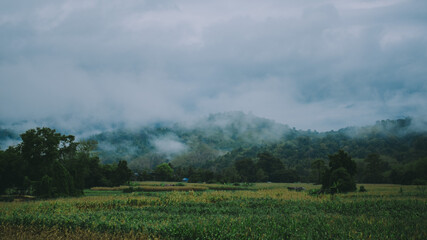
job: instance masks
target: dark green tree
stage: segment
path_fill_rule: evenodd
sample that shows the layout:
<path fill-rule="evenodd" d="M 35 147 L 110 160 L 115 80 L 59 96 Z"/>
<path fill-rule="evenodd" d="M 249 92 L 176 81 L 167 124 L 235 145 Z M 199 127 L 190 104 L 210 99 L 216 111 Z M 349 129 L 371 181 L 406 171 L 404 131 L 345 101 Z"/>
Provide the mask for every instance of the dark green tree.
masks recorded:
<path fill-rule="evenodd" d="M 372 153 L 366 157 L 364 161 L 366 164 L 366 168 L 365 173 L 364 182 L 369 183 L 379 183 L 384 182 L 384 180 L 382 174 L 387 168 L 387 163 L 381 160 L 379 155 L 374 153 Z"/>
<path fill-rule="evenodd" d="M 326 170 L 325 161 L 322 159 L 317 159 L 311 163 L 311 167 L 312 171 L 316 176 L 316 183 L 319 184 L 323 181 L 322 180 L 324 174 Z"/>
<path fill-rule="evenodd" d="M 355 162 L 352 159 L 350 155 L 342 150 L 340 150 L 336 153 L 328 156 L 330 161 L 329 162 L 329 167 L 333 170 L 343 167 L 351 176 L 354 176 L 356 172 L 357 166 Z"/>
<path fill-rule="evenodd" d="M 56 132 L 54 129 L 46 128 L 38 128 L 36 129 L 31 129 L 22 134 L 21 133 L 22 142 L 18 147 L 24 160 L 28 165 L 26 174 L 31 180 L 38 181 L 47 173 L 51 173 L 52 169 L 53 163 L 63 158 L 68 154 L 72 154 L 75 150 L 76 144 L 73 143 L 74 139 L 73 135 L 66 136 Z"/>
<path fill-rule="evenodd" d="M 168 181 L 172 180 L 173 176 L 173 174 L 174 170 L 172 169 L 168 163 L 163 163 L 159 165 L 158 165 L 155 170 L 154 172 L 156 176 L 156 180 L 164 181 Z"/>
<path fill-rule="evenodd" d="M 262 152 L 257 155 L 258 158 L 257 167 L 261 169 L 265 172 L 271 182 L 271 178 L 274 172 L 285 168 L 282 162 L 278 158 L 274 157 L 271 153 L 267 152 Z"/>
<path fill-rule="evenodd" d="M 347 153 L 340 149 L 338 152 L 332 155 L 329 155 L 329 166 L 330 168 L 326 170 L 323 177 L 322 188 L 324 191 L 333 193 L 338 192 L 347 192 L 356 190 L 356 185 L 353 177 L 356 172 L 356 164 Z"/>
<path fill-rule="evenodd" d="M 356 189 L 356 185 L 352 177 L 348 172 L 347 170 L 342 167 L 335 169 L 331 172 L 330 179 L 331 184 L 332 182 L 331 188 L 330 186 L 332 192 L 346 192 L 355 191 Z"/>
<path fill-rule="evenodd" d="M 15 147 L 10 147 L 5 151 L 0 151 L 0 194 L 3 194 L 5 190 L 10 188 L 15 189 L 18 191 L 24 191 L 24 175 L 25 163 L 19 153 Z"/>
<path fill-rule="evenodd" d="M 268 177 L 262 169 L 258 169 L 256 172 L 256 181 L 259 182 L 264 182 L 268 181 Z"/>
<path fill-rule="evenodd" d="M 38 128 L 36 129 L 30 129 L 21 135 L 22 143 L 17 147 L 25 165 L 24 174 L 30 181 L 32 186 L 35 190 L 35 195 L 46 197 L 65 196 L 76 195 L 80 192 L 74 186 L 74 180 L 70 175 L 69 171 L 65 168 L 64 163 L 68 158 L 74 158 L 77 144 L 73 142 L 75 137 L 71 135 L 67 136 L 56 133 L 55 129 L 45 128 Z"/>
<path fill-rule="evenodd" d="M 297 182 L 299 179 L 297 172 L 294 170 L 282 168 L 275 171 L 271 174 L 270 179 L 273 182 L 283 182 L 290 183 Z"/>
<path fill-rule="evenodd" d="M 238 158 L 234 164 L 235 168 L 241 177 L 241 181 L 244 182 L 255 182 L 256 180 L 256 168 L 255 164 L 252 159 L 248 158 L 240 158 L 239 160 Z"/>
<path fill-rule="evenodd" d="M 128 168 L 127 163 L 125 160 L 120 160 L 122 161 L 119 161 L 115 170 L 114 177 L 114 185 L 118 186 L 121 185 L 122 185 L 129 181 L 132 175 L 132 171 Z"/>
<path fill-rule="evenodd" d="M 392 170 L 389 176 L 390 179 L 393 184 L 401 184 L 402 182 L 403 174 L 401 170 L 399 169 L 392 169 Z"/>

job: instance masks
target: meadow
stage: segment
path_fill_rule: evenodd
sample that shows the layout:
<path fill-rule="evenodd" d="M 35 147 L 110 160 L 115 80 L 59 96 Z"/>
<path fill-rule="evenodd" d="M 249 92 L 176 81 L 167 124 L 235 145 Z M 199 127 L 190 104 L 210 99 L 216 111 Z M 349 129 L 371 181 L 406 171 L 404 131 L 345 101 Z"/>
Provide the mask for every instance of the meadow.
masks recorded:
<path fill-rule="evenodd" d="M 321 187 L 310 184 L 260 183 L 248 185 L 194 184 L 187 183 L 183 184 L 152 182 L 133 182 L 131 190 L 128 185 L 116 188 L 95 188 L 85 191 L 84 197 L 29 201 L 25 202 L 0 202 L 0 239 L 427 239 L 427 191 L 425 186 L 412 186 L 363 184 L 367 191 L 332 195 L 310 195 L 311 190 Z M 287 187 L 303 186 L 305 190 L 300 192 L 290 191 Z"/>

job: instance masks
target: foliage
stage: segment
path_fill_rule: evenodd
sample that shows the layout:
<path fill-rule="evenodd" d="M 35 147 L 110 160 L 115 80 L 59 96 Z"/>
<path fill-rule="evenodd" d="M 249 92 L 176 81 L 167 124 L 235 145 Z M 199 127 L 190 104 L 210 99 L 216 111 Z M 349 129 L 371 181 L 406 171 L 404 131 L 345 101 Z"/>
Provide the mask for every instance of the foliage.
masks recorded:
<path fill-rule="evenodd" d="M 350 174 L 345 168 L 341 167 L 340 168 L 332 170 L 331 175 L 330 173 L 330 178 L 329 182 L 333 185 L 329 186 L 332 190 L 332 186 L 339 192 L 346 193 L 344 192 L 355 191 L 356 189 L 356 185 Z M 322 187 L 327 188 L 327 185 Z"/>
<path fill-rule="evenodd" d="M 393 168 L 398 168 L 397 164 L 405 165 L 424 157 L 426 153 L 427 136 L 425 131 L 416 131 L 411 128 L 412 120 L 408 118 L 404 119 L 378 121 L 375 125 L 357 128 L 351 127 L 338 130 L 320 133 L 315 131 L 305 131 L 292 129 L 285 125 L 279 124 L 269 120 L 255 117 L 238 112 L 232 113 L 214 114 L 196 124 L 185 126 L 178 124 L 160 124 L 135 130 L 118 129 L 111 132 L 106 132 L 90 137 L 99 142 L 97 151 L 103 164 L 126 160 L 135 172 L 143 169 L 154 170 L 157 165 L 166 162 L 172 162 L 175 167 L 188 167 L 208 169 L 217 173 L 226 168 L 232 167 L 237 159 L 250 158 L 255 162 L 258 155 L 263 152 L 267 152 L 279 159 L 288 168 L 297 170 L 301 181 L 310 181 L 310 172 L 300 170 L 309 169 L 312 161 L 316 159 L 328 159 L 328 155 L 343 149 L 355 158 L 364 159 L 371 153 L 376 153 Z M 172 135 L 176 141 L 188 147 L 186 151 L 169 154 L 159 151 L 154 144 L 155 140 Z M 381 173 L 385 177 L 382 181 L 389 181 L 387 174 Z M 363 181 L 363 173 L 359 180 Z"/>
<path fill-rule="evenodd" d="M 186 177 L 195 182 L 236 182 L 295 181 L 321 183 L 327 171 L 329 155 L 343 150 L 355 160 L 356 164 L 352 169 L 357 169 L 356 173 L 347 168 L 355 182 L 411 184 L 417 179 L 427 180 L 427 130 L 415 127 L 410 118 L 378 121 L 375 125 L 363 127 L 350 127 L 334 131 L 322 132 L 297 130 L 275 122 L 239 112 L 215 114 L 192 125 L 168 124 L 158 124 L 131 130 L 120 128 L 110 132 L 103 132 L 80 142 L 73 157 L 73 151 L 61 153 L 59 158 L 62 165 L 67 169 L 74 180 L 75 189 L 102 185 L 109 186 L 119 184 L 114 179 L 114 173 L 119 161 L 123 160 L 128 162 L 128 167 L 138 174 L 134 178 L 140 180 L 155 180 L 155 167 L 163 163 L 172 163 L 174 172 L 171 179 L 176 181 Z M 170 139 L 184 147 L 182 151 L 171 152 L 158 150 L 156 143 L 157 139 Z M 0 173 L 6 169 L 20 168 L 19 158 L 11 163 L 0 160 Z M 13 131 L 0 129 L 0 141 L 14 138 Z M 0 189 L 21 187 L 22 183 L 18 184 L 0 183 Z M 12 151 L 2 151 L 0 158 L 17 158 Z M 4 173 L 0 177 L 15 178 Z M 40 180 L 43 174 L 34 172 Z M 24 172 L 20 179 L 28 175 Z"/>
<path fill-rule="evenodd" d="M 352 176 L 356 173 L 356 164 L 346 152 L 341 150 L 336 153 L 329 156 L 330 161 L 329 162 L 329 168 L 324 175 L 324 181 L 323 179 L 322 189 L 327 192 L 333 192 L 331 193 L 340 192 L 347 192 L 356 190 L 356 184 Z"/>
<path fill-rule="evenodd" d="M 15 147 L 10 147 L 5 153 L 1 153 L 2 157 L 1 160 L 4 164 L 13 167 L 7 170 L 10 175 L 16 175 L 5 180 L 10 182 L 8 188 L 13 187 L 17 188 L 20 192 L 32 194 L 43 197 L 48 197 L 78 195 L 79 191 L 75 188 L 73 180 L 68 170 L 64 166 L 64 162 L 75 153 L 77 144 L 74 141 L 74 136 L 67 136 L 59 134 L 55 130 L 47 128 L 39 128 L 35 129 L 30 129 L 21 135 L 22 143 Z M 20 167 L 16 167 L 19 163 Z"/>
<path fill-rule="evenodd" d="M 253 160 L 249 158 L 243 158 L 236 160 L 236 162 L 234 164 L 235 168 L 241 177 L 241 181 L 244 182 L 254 182 L 257 180 L 256 175 L 256 166 Z"/>
<path fill-rule="evenodd" d="M 16 239 L 19 232 L 23 238 L 70 239 L 88 238 L 93 239 L 200 239 L 425 239 L 427 235 L 426 221 L 427 213 L 427 196 L 412 186 L 405 186 L 404 194 L 398 194 L 399 186 L 381 185 L 367 185 L 371 191 L 364 193 L 337 194 L 335 200 L 323 195 L 310 196 L 305 192 L 287 191 L 285 186 L 298 186 L 289 184 L 256 184 L 254 189 L 237 191 L 212 191 L 137 192 L 114 195 L 110 193 L 106 195 L 30 202 L 0 203 L 0 229 L 3 238 Z M 312 185 L 305 184 L 306 189 L 315 189 Z"/>
<path fill-rule="evenodd" d="M 158 165 L 155 170 L 155 174 L 157 179 L 155 180 L 166 181 L 172 180 L 173 176 L 173 171 L 174 171 L 169 164 L 165 163 Z"/>
<path fill-rule="evenodd" d="M 322 181 L 323 175 L 324 175 L 326 170 L 325 161 L 322 159 L 317 159 L 311 163 L 312 172 L 316 175 L 315 181 L 313 181 L 317 184 L 320 184 Z"/>
<path fill-rule="evenodd" d="M 50 128 L 39 128 L 35 129 L 30 129 L 21 135 L 22 143 L 16 146 L 11 146 L 5 151 L 0 151 L 0 193 L 4 193 L 8 189 L 12 190 L 20 194 L 32 194 L 41 197 L 77 196 L 83 193 L 83 189 L 97 185 L 120 185 L 130 180 L 131 172 L 125 161 L 119 161 L 118 165 L 104 166 L 99 165 L 99 158 L 91 153 L 96 147 L 96 142 L 90 141 L 79 143 L 74 142 L 74 136 L 70 135 L 63 135 Z"/>
<path fill-rule="evenodd" d="M 365 174 L 364 182 L 369 183 L 379 183 L 384 182 L 382 174 L 387 168 L 387 163 L 382 160 L 378 154 L 373 153 L 369 155 L 368 155 L 366 159 L 364 160 L 367 164 Z"/>

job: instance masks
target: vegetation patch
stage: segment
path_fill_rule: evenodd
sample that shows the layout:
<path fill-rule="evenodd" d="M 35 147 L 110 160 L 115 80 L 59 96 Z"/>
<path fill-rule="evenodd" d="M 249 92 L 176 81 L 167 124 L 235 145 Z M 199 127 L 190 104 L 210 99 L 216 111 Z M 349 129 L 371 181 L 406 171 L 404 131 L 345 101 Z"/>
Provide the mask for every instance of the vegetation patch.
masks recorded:
<path fill-rule="evenodd" d="M 381 185 L 363 184 L 367 192 L 338 193 L 332 196 L 323 194 L 312 196 L 308 194 L 317 186 L 306 184 L 265 184 L 252 185 L 251 190 L 229 191 L 189 191 L 145 192 L 123 193 L 119 191 L 112 191 L 115 195 L 92 196 L 28 202 L 0 202 L 0 231 L 5 239 L 154 239 L 341 239 L 427 239 L 427 196 L 415 186 L 402 186 L 403 194 L 399 194 L 400 185 Z M 302 192 L 288 191 L 287 186 L 303 186 L 308 190 Z M 151 185 L 161 185 L 160 181 Z"/>
<path fill-rule="evenodd" d="M 201 187 L 181 186 L 140 186 L 140 187 L 133 188 L 135 187 L 131 187 L 124 189 L 123 190 L 124 193 L 137 192 L 155 192 L 174 191 L 203 191 L 209 189 L 205 187 Z"/>

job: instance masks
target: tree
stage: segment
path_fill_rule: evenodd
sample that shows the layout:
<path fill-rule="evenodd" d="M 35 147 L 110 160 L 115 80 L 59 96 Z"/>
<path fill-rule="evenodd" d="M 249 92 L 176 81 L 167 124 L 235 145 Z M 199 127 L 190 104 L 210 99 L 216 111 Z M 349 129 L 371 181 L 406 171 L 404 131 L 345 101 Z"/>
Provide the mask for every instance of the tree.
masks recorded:
<path fill-rule="evenodd" d="M 0 151 L 0 194 L 3 194 L 5 190 L 9 188 L 13 188 L 23 190 L 24 186 L 24 177 L 23 173 L 24 173 L 25 164 L 17 149 L 13 147 L 9 147 L 6 151 Z"/>
<path fill-rule="evenodd" d="M 77 144 L 73 142 L 75 137 L 71 135 L 67 136 L 56 133 L 55 129 L 45 128 L 39 128 L 35 129 L 31 129 L 20 135 L 23 142 L 18 146 L 21 155 L 27 166 L 25 173 L 29 180 L 34 183 L 36 191 L 36 195 L 47 197 L 77 195 L 78 191 L 74 187 L 73 179 L 70 175 L 69 171 L 65 168 L 63 164 L 66 158 L 74 156 Z"/>
<path fill-rule="evenodd" d="M 233 167 L 229 167 L 224 170 L 222 174 L 222 178 L 221 181 L 224 182 L 232 183 L 235 182 L 239 182 L 240 180 L 240 176 L 236 169 Z"/>
<path fill-rule="evenodd" d="M 156 180 L 167 181 L 172 180 L 173 176 L 173 170 L 168 163 L 161 163 L 163 164 L 158 165 L 155 170 Z"/>
<path fill-rule="evenodd" d="M 283 163 L 277 158 L 268 152 L 263 152 L 258 154 L 258 162 L 257 164 L 258 168 L 262 169 L 269 177 L 269 180 L 271 180 L 271 175 L 272 177 L 273 172 L 283 169 L 284 167 Z"/>
<path fill-rule="evenodd" d="M 364 182 L 369 183 L 380 183 L 384 181 L 382 175 L 381 175 L 384 170 L 386 170 L 387 166 L 386 162 L 385 162 L 381 160 L 379 155 L 374 153 L 372 153 L 365 158 L 364 162 L 367 164 L 365 173 Z"/>
<path fill-rule="evenodd" d="M 256 173 L 256 178 L 257 182 L 264 182 L 268 181 L 268 177 L 262 169 L 258 169 Z"/>
<path fill-rule="evenodd" d="M 322 185 L 322 189 L 325 191 L 334 193 L 335 191 L 342 192 L 356 191 L 356 185 L 353 177 L 356 172 L 356 164 L 347 153 L 340 149 L 338 152 L 332 155 L 329 155 L 330 162 L 329 163 L 330 168 L 326 170 L 323 179 Z"/>
<path fill-rule="evenodd" d="M 329 167 L 333 170 L 343 167 L 351 176 L 354 176 L 356 172 L 357 167 L 356 163 L 352 160 L 350 155 L 342 150 L 340 150 L 336 153 L 328 156 L 330 161 L 329 162 Z"/>
<path fill-rule="evenodd" d="M 127 163 L 125 160 L 121 160 L 118 164 L 114 174 L 114 180 L 113 184 L 117 186 L 121 185 L 129 181 L 132 175 L 132 171 L 128 168 Z M 173 170 L 172 171 L 173 173 Z"/>
<path fill-rule="evenodd" d="M 252 182 L 256 181 L 256 172 L 255 163 L 249 158 L 241 158 L 237 160 L 236 161 L 234 165 L 237 171 L 241 177 L 241 180 L 244 182 Z"/>
<path fill-rule="evenodd" d="M 352 177 L 348 172 L 347 170 L 342 167 L 336 169 L 331 172 L 330 181 L 333 185 L 332 191 L 346 192 L 355 191 L 356 189 L 356 185 Z"/>
<path fill-rule="evenodd" d="M 312 172 L 314 172 L 315 173 L 317 178 L 316 179 L 316 183 L 319 184 L 322 182 L 322 178 L 324 173 L 326 169 L 325 162 L 323 159 L 317 159 L 311 163 Z"/>
<path fill-rule="evenodd" d="M 283 168 L 275 171 L 271 174 L 270 179 L 273 182 L 285 182 L 289 183 L 296 182 L 299 180 L 298 175 L 295 170 L 287 169 Z"/>
<path fill-rule="evenodd" d="M 402 171 L 397 169 L 393 169 L 390 174 L 389 177 L 392 183 L 395 184 L 401 184 L 402 182 L 403 175 Z"/>

